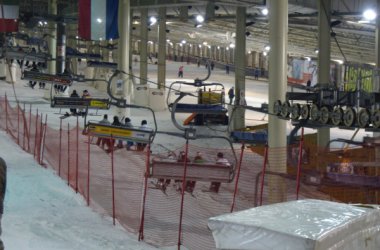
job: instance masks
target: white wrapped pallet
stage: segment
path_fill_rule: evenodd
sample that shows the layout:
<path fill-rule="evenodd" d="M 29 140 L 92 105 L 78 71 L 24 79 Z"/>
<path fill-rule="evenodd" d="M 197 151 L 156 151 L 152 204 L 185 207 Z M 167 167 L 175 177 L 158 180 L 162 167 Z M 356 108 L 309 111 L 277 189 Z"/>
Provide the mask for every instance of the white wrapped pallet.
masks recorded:
<path fill-rule="evenodd" d="M 367 249 L 376 250 L 380 249 L 380 210 L 368 207 L 363 207 L 327 201 L 317 200 L 299 200 L 258 207 L 238 212 L 210 218 L 208 224 L 209 227 L 212 231 L 215 241 L 217 249 L 245 249 L 266 250 L 270 249 L 309 250 L 324 250 L 329 249 L 334 250 L 341 249 L 350 250 Z"/>

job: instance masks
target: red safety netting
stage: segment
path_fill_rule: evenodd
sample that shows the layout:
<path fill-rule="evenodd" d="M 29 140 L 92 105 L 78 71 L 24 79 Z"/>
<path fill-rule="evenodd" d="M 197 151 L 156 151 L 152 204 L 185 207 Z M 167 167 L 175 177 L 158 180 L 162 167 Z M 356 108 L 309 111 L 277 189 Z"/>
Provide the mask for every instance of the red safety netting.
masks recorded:
<path fill-rule="evenodd" d="M 31 106 L 11 107 L 5 98 L 0 98 L 0 128 L 7 131 L 15 142 L 26 151 L 34 155 L 36 160 L 44 166 L 51 168 L 75 190 L 81 193 L 90 206 L 100 213 L 108 215 L 131 232 L 138 233 L 141 239 L 154 245 L 163 247 L 180 244 L 189 249 L 215 249 L 211 232 L 207 226 L 208 218 L 233 211 L 237 211 L 261 205 L 290 200 L 308 198 L 332 200 L 343 202 L 380 203 L 379 157 L 376 153 L 376 147 L 362 147 L 326 150 L 301 141 L 287 148 L 271 148 L 266 151 L 265 146 L 244 147 L 234 152 L 230 149 L 203 148 L 190 143 L 187 150 L 185 145 L 169 153 L 178 156 L 181 151 L 187 151 L 189 160 L 192 162 L 197 152 L 202 152 L 204 160 L 208 162 L 215 162 L 217 153 L 221 152 L 234 167 L 234 179 L 229 183 L 222 183 L 218 192 L 210 192 L 210 181 L 197 181 L 192 193 L 180 191 L 182 178 L 172 179 L 165 192 L 157 186 L 157 178 L 144 178 L 148 166 L 149 172 L 152 159 L 168 157 L 168 152 L 150 155 L 147 147 L 144 151 L 128 151 L 124 148 L 108 152 L 96 144 L 97 138 L 82 134 L 82 128 L 61 124 L 60 130 L 53 129 L 45 124 L 46 117 L 40 114 L 30 115 Z"/>

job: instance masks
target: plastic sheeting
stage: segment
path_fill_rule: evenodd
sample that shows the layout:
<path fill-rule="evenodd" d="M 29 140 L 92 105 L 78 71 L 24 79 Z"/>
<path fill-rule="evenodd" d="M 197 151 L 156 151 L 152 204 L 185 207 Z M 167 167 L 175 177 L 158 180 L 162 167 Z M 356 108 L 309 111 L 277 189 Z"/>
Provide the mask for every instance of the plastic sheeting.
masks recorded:
<path fill-rule="evenodd" d="M 302 249 L 311 249 L 315 250 L 336 249 L 354 250 L 361 249 L 380 249 L 380 210 L 366 207 L 361 207 L 339 203 L 319 200 L 298 200 L 254 208 L 238 212 L 210 218 L 208 224 L 209 228 L 211 229 L 218 249 L 253 249 L 257 250 L 278 249 L 287 249 L 291 250 Z"/>

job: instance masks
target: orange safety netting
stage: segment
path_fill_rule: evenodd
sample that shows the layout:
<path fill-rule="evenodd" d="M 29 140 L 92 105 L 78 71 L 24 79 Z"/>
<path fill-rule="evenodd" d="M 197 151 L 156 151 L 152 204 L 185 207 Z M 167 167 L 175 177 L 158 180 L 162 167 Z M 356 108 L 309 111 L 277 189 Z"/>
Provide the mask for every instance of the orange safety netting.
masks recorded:
<path fill-rule="evenodd" d="M 188 158 L 192 161 L 198 151 L 203 153 L 204 159 L 208 162 L 214 162 L 218 152 L 222 152 L 230 163 L 234 163 L 235 177 L 231 183 L 222 183 L 218 193 L 209 192 L 210 182 L 197 180 L 193 193 L 185 192 L 182 206 L 182 192 L 178 191 L 182 178 L 177 182 L 172 179 L 165 192 L 156 185 L 157 179 L 147 178 L 146 196 L 144 196 L 145 173 L 147 168 L 147 148 L 143 151 L 128 151 L 124 148 L 109 152 L 96 145 L 97 138 L 82 134 L 82 128 L 61 124 L 60 130 L 53 129 L 45 124 L 45 116 L 30 114 L 31 107 L 11 107 L 5 98 L 0 98 L 0 128 L 7 131 L 16 143 L 26 151 L 34 155 L 36 160 L 45 166 L 51 168 L 75 190 L 81 193 L 90 206 L 99 212 L 111 216 L 130 232 L 139 233 L 143 240 L 157 246 L 171 246 L 179 243 L 190 249 L 215 249 L 211 232 L 206 225 L 209 217 L 271 203 L 306 198 L 333 200 L 343 202 L 380 203 L 379 157 L 376 153 L 377 147 L 361 147 L 338 149 L 317 148 L 314 144 L 306 141 L 301 151 L 298 143 L 286 148 L 268 148 L 266 159 L 265 146 L 245 147 L 235 151 L 237 163 L 232 150 L 198 147 L 189 143 Z M 148 159 L 167 157 L 168 152 L 154 153 Z M 184 146 L 172 151 L 177 155 L 186 150 Z M 265 162 L 265 176 L 263 171 Z"/>

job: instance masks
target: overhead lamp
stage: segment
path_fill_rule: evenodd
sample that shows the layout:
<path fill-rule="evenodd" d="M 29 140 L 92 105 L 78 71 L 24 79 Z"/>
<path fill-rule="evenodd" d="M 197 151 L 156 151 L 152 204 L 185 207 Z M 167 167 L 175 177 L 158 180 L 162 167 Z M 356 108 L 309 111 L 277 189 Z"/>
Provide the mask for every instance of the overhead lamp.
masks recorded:
<path fill-rule="evenodd" d="M 320 50 L 316 49 L 313 51 L 317 54 L 320 52 L 318 51 Z"/>
<path fill-rule="evenodd" d="M 266 8 L 265 8 L 261 10 L 261 13 L 265 16 L 267 16 L 269 12 L 270 11 Z"/>
<path fill-rule="evenodd" d="M 149 18 L 150 25 L 153 25 L 157 22 L 157 18 L 153 16 Z"/>
<path fill-rule="evenodd" d="M 43 25 L 42 21 L 39 21 L 39 25 L 42 26 Z"/>
<path fill-rule="evenodd" d="M 233 43 L 232 43 L 228 46 L 231 48 L 235 48 L 235 44 Z"/>
<path fill-rule="evenodd" d="M 193 26 L 196 28 L 198 28 L 203 27 L 201 26 L 203 25 L 198 23 Z"/>
<path fill-rule="evenodd" d="M 196 21 L 199 23 L 203 23 L 204 21 L 204 17 L 201 15 L 197 15 L 196 17 Z"/>
<path fill-rule="evenodd" d="M 200 48 L 203 46 L 200 44 L 197 46 Z"/>
<path fill-rule="evenodd" d="M 182 40 L 181 43 L 182 44 L 186 44 L 186 40 Z"/>
<path fill-rule="evenodd" d="M 97 18 L 96 20 L 98 23 L 102 23 L 102 19 L 101 18 Z"/>
<path fill-rule="evenodd" d="M 211 47 L 211 45 L 208 45 L 209 50 Z"/>
<path fill-rule="evenodd" d="M 308 61 L 311 61 L 311 58 L 310 57 L 306 57 L 304 58 Z"/>
<path fill-rule="evenodd" d="M 217 46 L 218 51 L 220 48 L 220 46 Z"/>
<path fill-rule="evenodd" d="M 170 42 L 170 39 L 165 40 L 168 42 Z"/>
<path fill-rule="evenodd" d="M 363 14 L 364 19 L 371 21 L 375 19 L 376 19 L 377 14 L 374 10 L 370 9 L 368 9 L 364 11 Z"/>
<path fill-rule="evenodd" d="M 181 48 L 183 45 L 182 43 L 179 44 Z"/>
<path fill-rule="evenodd" d="M 80 36 L 75 36 L 76 39 L 80 38 L 78 37 Z"/>
<path fill-rule="evenodd" d="M 47 21 L 44 21 L 44 24 L 47 25 Z"/>
<path fill-rule="evenodd" d="M 263 48 L 267 51 L 270 51 L 270 47 L 271 46 L 267 45 Z"/>
<path fill-rule="evenodd" d="M 192 46 L 192 44 L 189 44 L 190 49 Z"/>
<path fill-rule="evenodd" d="M 263 56 L 267 56 L 267 52 L 265 50 L 263 53 Z"/>
<path fill-rule="evenodd" d="M 229 47 L 226 47 L 226 51 L 230 50 L 229 49 Z"/>
<path fill-rule="evenodd" d="M 248 54 L 251 54 L 251 51 L 248 51 Z"/>
<path fill-rule="evenodd" d="M 343 64 L 344 63 L 343 60 L 337 59 L 333 59 L 333 61 L 338 62 L 336 63 Z"/>
<path fill-rule="evenodd" d="M 205 42 L 203 42 L 203 45 L 207 45 L 208 44 L 205 40 Z"/>

